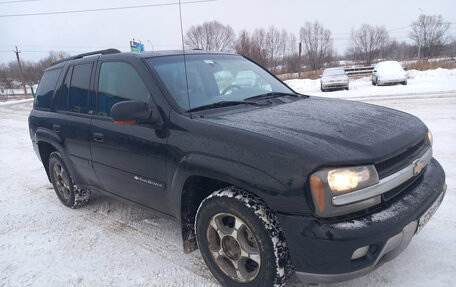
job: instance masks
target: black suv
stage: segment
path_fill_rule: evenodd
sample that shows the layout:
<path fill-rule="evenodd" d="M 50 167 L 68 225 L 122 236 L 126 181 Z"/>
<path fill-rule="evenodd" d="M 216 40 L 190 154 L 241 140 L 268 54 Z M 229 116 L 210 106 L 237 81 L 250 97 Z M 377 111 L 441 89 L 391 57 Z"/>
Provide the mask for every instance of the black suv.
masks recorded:
<path fill-rule="evenodd" d="M 92 191 L 101 192 L 139 205 L 181 223 L 184 252 L 199 249 L 210 271 L 225 286 L 281 286 L 293 274 L 306 283 L 343 281 L 365 274 L 400 253 L 434 213 L 443 199 L 446 188 L 444 170 L 432 156 L 432 134 L 419 119 L 403 112 L 367 104 L 298 94 L 257 64 L 239 55 L 198 51 L 168 51 L 152 53 L 123 53 L 111 49 L 75 56 L 52 65 L 43 75 L 29 119 L 30 133 L 33 145 L 61 202 L 68 207 L 78 207 L 88 202 Z"/>

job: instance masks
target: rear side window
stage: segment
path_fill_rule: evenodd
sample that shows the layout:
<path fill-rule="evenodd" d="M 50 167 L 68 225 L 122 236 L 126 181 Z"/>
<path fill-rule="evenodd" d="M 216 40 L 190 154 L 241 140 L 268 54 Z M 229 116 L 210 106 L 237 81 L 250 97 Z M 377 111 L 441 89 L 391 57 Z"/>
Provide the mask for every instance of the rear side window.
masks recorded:
<path fill-rule="evenodd" d="M 75 65 L 73 69 L 70 88 L 69 99 L 69 107 L 71 112 L 82 113 L 87 113 L 88 99 L 89 88 L 92 68 L 92 63 L 87 64 Z"/>
<path fill-rule="evenodd" d="M 101 116 L 110 116 L 110 111 L 113 105 L 121 101 L 130 100 L 138 100 L 149 104 L 150 95 L 144 82 L 135 69 L 129 64 L 121 62 L 103 62 L 101 67 L 98 86 L 97 103 L 97 114 Z"/>
<path fill-rule="evenodd" d="M 71 80 L 72 70 L 73 68 L 71 67 L 69 68 L 62 86 L 60 95 L 59 97 L 58 110 L 64 111 L 68 111 L 68 105 L 69 99 L 68 101 L 69 89 Z"/>
<path fill-rule="evenodd" d="M 58 79 L 62 69 L 58 69 L 50 70 L 45 72 L 38 86 L 35 99 L 35 108 L 50 109 L 51 100 L 55 90 Z"/>

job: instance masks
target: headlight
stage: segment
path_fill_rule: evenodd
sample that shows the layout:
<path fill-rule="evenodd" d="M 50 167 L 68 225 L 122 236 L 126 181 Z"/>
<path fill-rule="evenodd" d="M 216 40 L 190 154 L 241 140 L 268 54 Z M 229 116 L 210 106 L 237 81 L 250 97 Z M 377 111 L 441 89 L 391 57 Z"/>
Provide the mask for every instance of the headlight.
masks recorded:
<path fill-rule="evenodd" d="M 364 188 L 377 183 L 379 180 L 377 172 L 373 165 L 368 166 L 350 167 L 345 168 L 327 169 L 321 170 L 313 174 L 310 179 L 311 190 L 315 205 L 321 213 L 323 213 L 327 204 L 331 204 L 332 197 L 338 195 L 347 193 Z"/>
<path fill-rule="evenodd" d="M 344 193 L 351 190 L 358 189 L 362 186 L 366 186 L 366 182 L 370 182 L 371 174 L 377 175 L 375 168 L 370 169 L 367 167 L 357 167 L 355 168 L 351 168 L 335 169 L 328 171 L 327 180 L 329 187 L 333 193 L 339 194 L 340 193 Z"/>
<path fill-rule="evenodd" d="M 431 146 L 433 145 L 433 137 L 431 132 L 429 130 L 428 133 L 428 139 Z"/>

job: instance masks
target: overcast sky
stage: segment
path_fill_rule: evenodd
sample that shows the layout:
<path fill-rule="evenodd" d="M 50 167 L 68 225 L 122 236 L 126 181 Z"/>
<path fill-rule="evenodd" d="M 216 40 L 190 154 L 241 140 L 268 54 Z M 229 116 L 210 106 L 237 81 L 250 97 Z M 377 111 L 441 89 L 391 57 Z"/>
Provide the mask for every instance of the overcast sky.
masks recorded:
<path fill-rule="evenodd" d="M 129 51 L 129 41 L 134 38 L 143 41 L 147 50 L 177 49 L 182 47 L 181 42 L 178 5 L 106 11 L 53 15 L 18 17 L 1 17 L 5 15 L 77 10 L 168 3 L 173 3 L 179 0 L 90 0 L 67 1 L 59 0 L 0 0 L 0 62 L 8 62 L 16 59 L 13 50 L 16 44 L 21 52 L 21 57 L 26 60 L 37 60 L 47 55 L 50 50 L 70 52 L 72 54 L 107 48 L 116 48 L 123 51 Z M 373 25 L 383 25 L 390 31 L 390 35 L 398 40 L 408 40 L 409 25 L 420 15 L 420 7 L 426 15 L 441 14 L 447 22 L 451 22 L 450 33 L 456 39 L 456 0 L 450 0 L 318 0 L 311 1 L 297 0 L 276 1 L 270 0 L 219 0 L 212 2 L 186 4 L 182 6 L 184 32 L 191 26 L 212 20 L 231 25 L 236 32 L 245 29 L 252 31 L 256 28 L 266 28 L 272 25 L 298 35 L 299 29 L 305 21 L 319 20 L 324 26 L 332 31 L 335 45 L 339 53 L 343 53 L 348 44 L 350 30 L 366 23 Z"/>

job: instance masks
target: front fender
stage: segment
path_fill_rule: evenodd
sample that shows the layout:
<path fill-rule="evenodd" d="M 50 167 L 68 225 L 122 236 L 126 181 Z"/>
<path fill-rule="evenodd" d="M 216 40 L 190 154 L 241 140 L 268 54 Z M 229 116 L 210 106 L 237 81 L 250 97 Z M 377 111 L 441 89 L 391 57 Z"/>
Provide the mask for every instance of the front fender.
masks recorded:
<path fill-rule="evenodd" d="M 253 193 L 264 200 L 270 208 L 274 209 L 277 196 L 282 196 L 287 192 L 287 187 L 272 176 L 256 168 L 248 166 L 242 164 L 228 159 L 220 158 L 202 154 L 191 153 L 184 156 L 173 174 L 170 185 L 170 190 L 172 194 L 170 198 L 179 200 L 172 202 L 170 206 L 175 206 L 174 214 L 177 214 L 176 218 L 180 218 L 181 207 L 180 204 L 184 185 L 187 179 L 192 176 L 200 176 L 216 180 L 240 187 Z"/>

